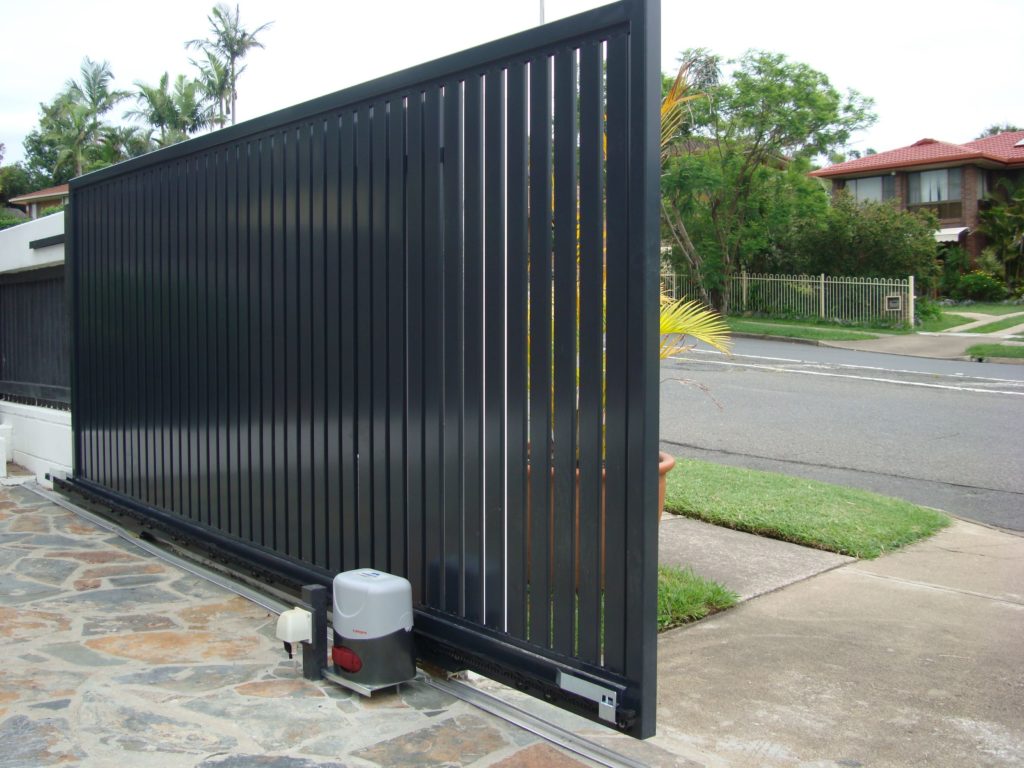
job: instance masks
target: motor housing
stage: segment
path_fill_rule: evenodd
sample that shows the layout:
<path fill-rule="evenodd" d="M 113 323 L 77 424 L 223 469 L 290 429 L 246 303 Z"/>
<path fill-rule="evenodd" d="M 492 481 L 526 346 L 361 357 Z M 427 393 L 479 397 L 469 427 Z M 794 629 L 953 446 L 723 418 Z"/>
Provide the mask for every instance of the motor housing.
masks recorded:
<path fill-rule="evenodd" d="M 394 685 L 414 678 L 416 673 L 413 637 L 412 585 L 404 578 L 373 569 L 364 568 L 337 574 L 333 582 L 333 607 L 334 647 L 332 651 L 332 662 L 338 675 L 363 686 L 374 687 Z"/>

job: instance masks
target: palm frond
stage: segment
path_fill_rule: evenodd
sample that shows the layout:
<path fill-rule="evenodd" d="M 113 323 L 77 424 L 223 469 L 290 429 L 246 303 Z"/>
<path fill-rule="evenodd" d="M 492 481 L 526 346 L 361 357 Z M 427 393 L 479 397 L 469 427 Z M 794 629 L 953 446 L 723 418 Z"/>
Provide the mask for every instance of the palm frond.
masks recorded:
<path fill-rule="evenodd" d="M 730 331 L 724 320 L 718 313 L 696 301 L 683 298 L 674 300 L 663 295 L 660 311 L 660 325 L 661 341 L 659 353 L 662 359 L 682 352 L 692 347 L 687 338 L 703 342 L 716 349 L 728 354 L 731 347 Z"/>
<path fill-rule="evenodd" d="M 688 102 L 701 97 L 700 93 L 690 93 L 689 70 L 692 62 L 686 61 L 680 67 L 672 85 L 662 100 L 660 112 L 661 120 L 660 146 L 663 160 L 670 145 L 682 126 L 684 115 L 683 105 Z"/>

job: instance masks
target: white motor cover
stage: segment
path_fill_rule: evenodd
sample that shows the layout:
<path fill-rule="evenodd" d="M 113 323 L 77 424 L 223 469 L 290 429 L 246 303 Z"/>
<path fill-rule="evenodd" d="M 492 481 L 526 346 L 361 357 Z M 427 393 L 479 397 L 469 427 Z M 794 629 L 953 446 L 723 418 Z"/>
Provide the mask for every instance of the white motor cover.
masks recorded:
<path fill-rule="evenodd" d="M 340 573 L 333 580 L 333 628 L 343 638 L 363 640 L 383 637 L 400 630 L 411 631 L 413 623 L 411 584 L 404 578 L 373 569 L 364 568 Z"/>

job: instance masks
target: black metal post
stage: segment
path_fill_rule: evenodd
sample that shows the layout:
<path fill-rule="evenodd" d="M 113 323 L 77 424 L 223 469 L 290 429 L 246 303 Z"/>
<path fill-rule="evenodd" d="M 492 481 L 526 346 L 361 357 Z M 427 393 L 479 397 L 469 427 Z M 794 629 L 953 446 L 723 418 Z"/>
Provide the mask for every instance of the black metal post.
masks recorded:
<path fill-rule="evenodd" d="M 327 657 L 327 619 L 326 614 L 328 594 L 327 587 L 320 585 L 305 585 L 302 590 L 302 601 L 307 604 L 312 614 L 312 642 L 302 644 L 303 675 L 306 680 L 321 680 Z"/>
<path fill-rule="evenodd" d="M 630 167 L 629 184 L 628 345 L 627 385 L 629 416 L 627 439 L 627 476 L 631 495 L 627 515 L 626 622 L 639 630 L 628 634 L 625 661 L 625 675 L 637 684 L 638 698 L 627 695 L 627 706 L 633 705 L 641 712 L 635 735 L 643 739 L 655 735 L 657 660 L 656 618 L 657 610 L 657 471 L 659 414 L 658 379 L 658 343 L 659 201 L 660 0 L 635 0 L 631 8 L 630 45 Z"/>

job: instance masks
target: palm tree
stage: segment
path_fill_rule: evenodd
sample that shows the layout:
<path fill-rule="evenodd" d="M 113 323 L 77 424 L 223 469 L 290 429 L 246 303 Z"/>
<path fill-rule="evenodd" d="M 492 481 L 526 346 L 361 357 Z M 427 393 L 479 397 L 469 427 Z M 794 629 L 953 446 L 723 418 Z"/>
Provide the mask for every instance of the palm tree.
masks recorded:
<path fill-rule="evenodd" d="M 215 54 L 207 49 L 204 53 L 206 58 L 205 62 L 189 60 L 199 71 L 198 81 L 205 97 L 216 104 L 217 112 L 214 122 L 221 127 L 226 123 L 226 116 L 228 112 L 231 93 L 227 67 Z"/>
<path fill-rule="evenodd" d="M 165 72 L 155 87 L 140 81 L 136 82 L 137 92 L 135 98 L 139 105 L 138 109 L 128 111 L 124 117 L 140 119 L 154 130 L 160 132 L 156 142 L 158 146 L 163 147 L 186 140 L 189 136 L 207 127 L 212 121 L 211 111 L 202 97 L 200 84 L 181 75 L 177 76 L 172 89 L 170 83 L 169 74 Z"/>
<path fill-rule="evenodd" d="M 104 126 L 101 131 L 101 137 L 94 163 L 96 168 L 104 167 L 110 165 L 145 154 L 153 149 L 152 130 L 148 130 L 135 126 Z"/>
<path fill-rule="evenodd" d="M 234 12 L 224 3 L 218 3 L 213 9 L 208 19 L 211 29 L 212 39 L 192 40 L 186 42 L 186 48 L 201 50 L 216 57 L 224 64 L 227 71 L 228 101 L 227 108 L 233 125 L 236 121 L 237 80 L 246 67 L 238 65 L 251 49 L 264 47 L 262 43 L 257 39 L 257 35 L 270 27 L 273 22 L 264 23 L 252 31 L 246 30 L 241 24 L 239 7 L 237 3 Z"/>
<path fill-rule="evenodd" d="M 98 126 L 99 118 L 111 110 L 121 101 L 130 96 L 129 92 L 109 89 L 114 76 L 107 61 L 96 62 L 85 56 L 80 67 L 80 81 L 69 80 L 66 85 L 66 91 L 75 102 L 85 106 L 92 118 L 94 124 Z"/>
<path fill-rule="evenodd" d="M 56 148 L 56 157 L 53 172 L 55 176 L 68 169 L 73 170 L 74 177 L 82 175 L 97 138 L 97 124 L 91 111 L 87 106 L 76 102 L 68 92 L 57 97 L 52 105 L 44 106 L 44 115 L 40 122 L 43 129 L 44 139 Z"/>
<path fill-rule="evenodd" d="M 64 89 L 50 105 L 42 105 L 43 113 L 40 122 L 40 140 L 52 146 L 55 152 L 53 173 L 56 178 L 71 171 L 76 176 L 101 164 L 100 151 L 104 130 L 108 127 L 101 118 L 128 95 L 124 91 L 111 90 L 112 74 L 108 61 L 96 62 L 86 56 L 82 61 L 79 80 L 68 80 Z"/>

